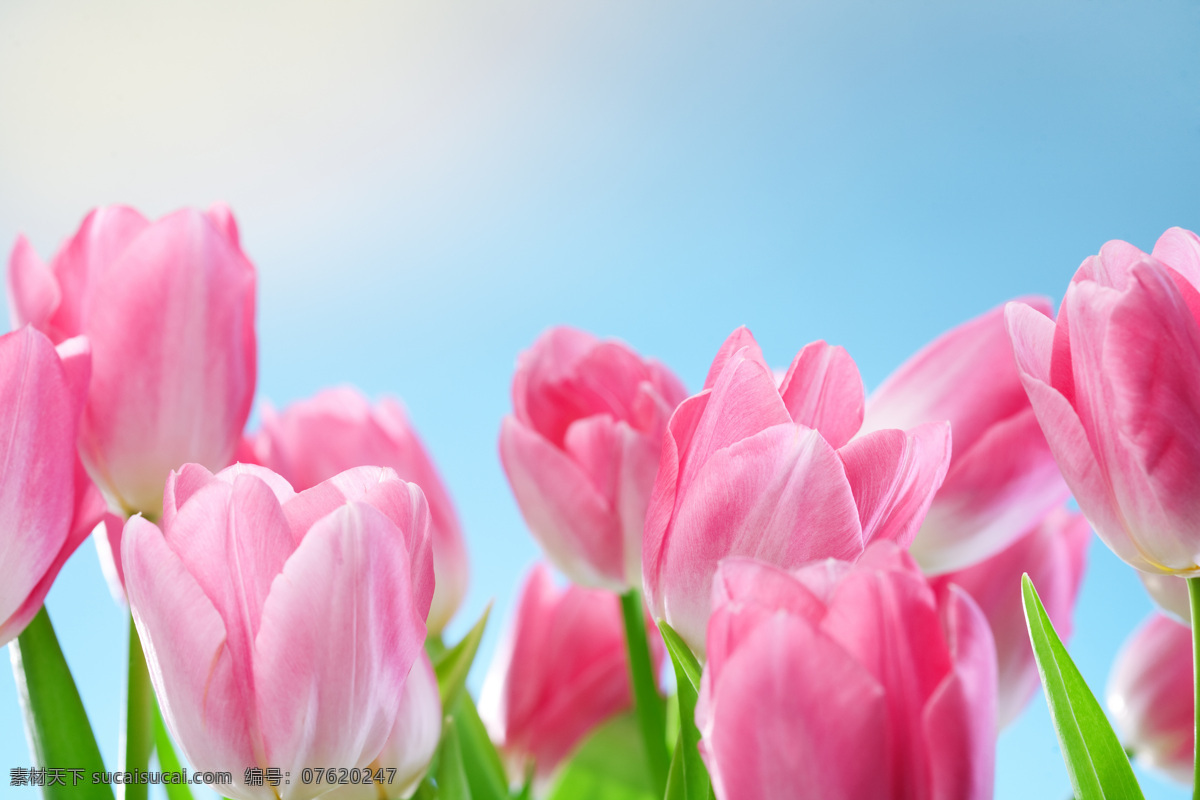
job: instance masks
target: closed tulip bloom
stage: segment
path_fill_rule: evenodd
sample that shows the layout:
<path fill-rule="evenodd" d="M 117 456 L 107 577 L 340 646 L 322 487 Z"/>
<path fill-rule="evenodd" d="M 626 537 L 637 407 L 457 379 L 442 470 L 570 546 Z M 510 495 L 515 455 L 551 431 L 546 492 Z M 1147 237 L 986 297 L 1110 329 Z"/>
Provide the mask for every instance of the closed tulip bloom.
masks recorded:
<path fill-rule="evenodd" d="M 1179 783 L 1190 786 L 1193 780 L 1194 719 L 1193 714 L 1194 683 L 1191 629 L 1160 614 L 1154 614 L 1125 642 L 1114 663 L 1107 690 L 1107 705 L 1123 743 L 1140 763 L 1166 774 Z"/>
<path fill-rule="evenodd" d="M 1169 616 L 1182 624 L 1190 626 L 1190 600 L 1187 579 L 1166 574 L 1137 571 L 1137 575 L 1142 582 L 1148 593 L 1159 608 Z"/>
<path fill-rule="evenodd" d="M 997 653 L 998 696 L 997 721 L 1002 728 L 1018 717 L 1041 684 L 1029 638 L 1022 601 L 1021 580 L 1023 574 L 1029 574 L 1055 629 L 1063 641 L 1068 641 L 1072 632 L 1075 607 L 1084 574 L 1091 530 L 1083 515 L 1059 508 L 1003 550 L 978 564 L 931 579 L 935 588 L 942 590 L 951 583 L 967 592 L 981 609 L 990 624 Z"/>
<path fill-rule="evenodd" d="M 103 501 L 86 476 L 75 453 L 75 436 L 87 386 L 90 358 L 86 339 L 70 339 L 56 349 L 44 335 L 27 326 L 0 337 L 0 404 L 5 420 L 0 436 L 0 569 L 0 646 L 16 638 L 37 613 L 65 561 L 94 528 L 103 512 Z"/>
<path fill-rule="evenodd" d="M 695 719 L 703 737 L 700 746 L 718 800 L 756 800 L 787 797 L 802 800 L 986 800 L 992 797 L 995 753 L 995 656 L 987 621 L 968 595 L 954 585 L 935 593 L 910 557 L 891 541 L 873 544 L 857 564 L 829 559 L 789 572 L 759 561 L 732 559 L 723 562 L 713 585 L 713 613 L 708 630 L 708 660 L 704 668 Z"/>
<path fill-rule="evenodd" d="M 1200 575 L 1200 354 L 1200 241 L 1195 234 L 1175 227 L 1162 236 L 1149 256 L 1126 242 L 1111 241 L 1081 265 L 1066 292 L 1056 322 L 1022 303 L 1010 303 L 1005 312 L 1024 386 L 1059 466 L 1079 505 L 1105 543 L 1123 560 L 1142 571 L 1189 576 Z"/>
<path fill-rule="evenodd" d="M 392 470 L 374 467 L 355 468 L 296 495 L 284 479 L 261 467 L 238 465 L 214 475 L 198 465 L 187 465 L 167 479 L 161 528 L 139 516 L 127 521 L 122 548 L 127 593 L 166 724 L 194 769 L 232 771 L 236 783 L 222 791 L 233 798 L 274 798 L 276 789 L 241 784 L 245 767 L 277 767 L 293 776 L 291 783 L 276 790 L 284 800 L 306 800 L 330 788 L 297 780 L 305 767 L 369 767 L 381 757 L 396 729 L 411 669 L 419 662 L 433 587 L 428 508 L 419 487 L 399 480 Z M 376 789 L 388 797 L 397 795 L 413 776 L 397 774 L 397 783 Z"/>
<path fill-rule="evenodd" d="M 863 431 L 910 427 L 923 423 L 947 420 L 952 426 L 953 452 L 949 470 L 911 546 L 911 552 L 928 575 L 960 569 L 995 554 L 1026 532 L 1069 495 L 1021 382 L 1001 306 L 958 326 L 933 341 L 894 372 L 868 399 Z M 1023 302 L 1049 318 L 1051 311 L 1048 299 L 1030 297 Z"/>
<path fill-rule="evenodd" d="M 94 210 L 46 266 L 23 237 L 18 240 L 11 256 L 8 278 L 11 309 L 17 324 L 31 323 L 57 343 L 82 333 L 88 336 L 93 352 L 91 380 L 79 432 L 79 451 L 87 470 L 115 510 L 125 515 L 141 512 L 156 518 L 161 509 L 163 486 L 169 472 L 191 461 L 215 470 L 229 465 L 248 415 L 255 384 L 256 366 L 254 315 L 256 273 L 240 249 L 237 227 L 228 209 L 218 205 L 205 212 L 184 209 L 152 223 L 132 208 L 116 206 Z"/>
<path fill-rule="evenodd" d="M 779 387 L 749 331 L 743 328 L 730 335 L 713 362 L 703 391 L 683 402 L 672 416 L 664 440 L 661 463 L 647 515 L 644 554 L 644 586 L 653 616 L 669 622 L 697 653 L 703 652 L 713 577 L 719 561 L 730 556 L 749 556 L 788 569 L 823 558 L 856 559 L 872 540 L 887 539 L 908 547 L 946 471 L 950 456 L 950 432 L 947 423 L 927 423 L 907 431 L 887 429 L 856 437 L 863 419 L 863 386 L 855 363 L 843 349 L 817 341 L 800 350 Z"/>
<path fill-rule="evenodd" d="M 607 591 L 586 589 L 572 584 L 562 591 L 555 587 L 548 568 L 538 564 L 526 578 L 507 634 L 493 659 L 481 694 L 480 711 L 493 740 L 505 755 L 511 776 L 519 780 L 531 764 L 540 780 L 548 777 L 594 728 L 621 711 L 632 708 L 630 674 L 621 611 L 617 596 Z M 664 652 L 656 636 L 651 636 L 652 656 L 659 666 Z"/>
<path fill-rule="evenodd" d="M 420 485 L 429 505 L 436 585 L 428 622 L 430 632 L 439 633 L 454 615 L 466 592 L 468 575 L 467 555 L 455 509 L 434 465 L 399 403 L 386 397 L 374 407 L 355 388 L 343 387 L 322 391 L 310 399 L 294 403 L 278 413 L 268 407 L 263 410 L 261 431 L 249 438 L 239 457 L 262 465 L 283 476 L 296 490 L 304 490 L 358 465 L 392 467 L 401 479 Z"/>
<path fill-rule="evenodd" d="M 512 387 L 513 413 L 504 419 L 500 439 L 500 458 L 527 524 L 552 563 L 579 585 L 622 591 L 640 585 L 642 540 L 647 505 L 658 465 L 663 432 L 671 413 L 687 393 L 673 374 L 656 361 L 644 359 L 619 341 L 599 341 L 583 331 L 560 326 L 547 331 L 519 359 Z"/>

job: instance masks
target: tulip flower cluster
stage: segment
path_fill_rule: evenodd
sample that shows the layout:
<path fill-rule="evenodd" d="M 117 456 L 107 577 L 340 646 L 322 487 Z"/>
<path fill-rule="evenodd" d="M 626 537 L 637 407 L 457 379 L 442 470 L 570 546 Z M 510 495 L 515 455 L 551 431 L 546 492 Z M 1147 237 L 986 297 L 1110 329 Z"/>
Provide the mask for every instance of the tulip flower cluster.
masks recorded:
<path fill-rule="evenodd" d="M 518 360 L 497 450 L 516 503 L 548 562 L 531 567 L 475 704 L 468 679 L 489 615 L 455 643 L 442 638 L 468 593 L 467 547 L 457 513 L 432 459 L 398 400 L 370 401 L 350 386 L 326 390 L 277 411 L 264 405 L 258 430 L 245 430 L 256 383 L 255 276 L 230 210 L 220 206 L 150 220 L 123 206 L 93 211 L 47 265 L 19 238 L 7 271 L 15 331 L 0 337 L 0 400 L 9 418 L 0 437 L 0 642 L 10 642 L 36 767 L 106 770 L 42 602 L 64 563 L 90 533 L 131 622 L 121 772 L 185 761 L 231 799 L 432 798 L 842 799 L 987 800 L 993 796 L 997 732 L 1021 715 L 1042 679 L 1074 788 L 1082 796 L 1132 796 L 1137 787 L 1118 738 L 1141 763 L 1191 782 L 1195 733 L 1192 611 L 1200 601 L 1200 237 L 1171 229 L 1150 254 L 1113 241 L 1079 267 L 1056 316 L 1046 298 L 1021 298 L 966 321 L 918 351 L 868 396 L 851 354 L 822 340 L 801 345 L 786 370 L 774 370 L 747 327 L 735 330 L 718 346 L 702 387 L 692 395 L 669 368 L 622 343 L 563 326 L 548 329 Z M 1115 662 L 1107 696 L 1115 733 L 1061 643 L 1071 632 L 1092 530 L 1139 574 L 1164 610 L 1136 632 Z"/>

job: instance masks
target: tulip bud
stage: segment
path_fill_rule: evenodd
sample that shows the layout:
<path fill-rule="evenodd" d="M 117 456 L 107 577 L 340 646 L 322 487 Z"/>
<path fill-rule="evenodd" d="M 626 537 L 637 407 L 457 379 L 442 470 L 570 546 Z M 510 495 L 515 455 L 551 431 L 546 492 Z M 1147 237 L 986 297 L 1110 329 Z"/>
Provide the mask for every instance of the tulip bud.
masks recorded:
<path fill-rule="evenodd" d="M 455 509 L 432 462 L 399 403 L 387 397 L 373 408 L 357 390 L 347 387 L 325 390 L 308 400 L 295 402 L 279 413 L 268 407 L 263 410 L 261 431 L 246 440 L 239 458 L 262 465 L 284 477 L 297 490 L 307 489 L 342 472 L 358 466 L 392 467 L 400 478 L 420 486 L 429 504 L 436 584 L 428 624 L 431 633 L 440 633 L 455 613 L 466 592 L 468 575 L 466 550 Z"/>
<path fill-rule="evenodd" d="M 898 368 L 869 398 L 863 431 L 885 428 L 907 428 L 923 423 L 948 420 L 952 428 L 953 454 L 948 472 L 909 550 L 927 574 L 937 574 L 962 568 L 991 556 L 1028 531 L 1069 494 L 1023 388 L 1005 326 L 1003 307 L 998 307 L 943 334 Z M 1049 318 L 1051 310 L 1045 298 L 1029 298 L 1023 301 Z"/>
<path fill-rule="evenodd" d="M 305 768 L 366 768 L 376 763 L 397 731 L 410 673 L 421 656 L 433 586 L 428 509 L 419 487 L 400 481 L 392 470 L 370 467 L 352 469 L 297 495 L 281 477 L 260 467 L 237 465 L 214 475 L 198 465 L 186 465 L 167 480 L 162 528 L 139 516 L 126 523 L 122 545 L 127 592 L 165 724 L 195 770 L 232 771 L 235 783 L 221 791 L 233 798 L 274 798 L 273 789 L 243 784 L 243 770 L 249 766 L 279 768 L 293 775 L 288 800 L 308 800 L 332 787 L 297 780 Z M 399 794 L 401 784 L 376 788 L 388 797 Z M 406 786 L 413 780 L 411 770 L 395 777 Z"/>
<path fill-rule="evenodd" d="M 1005 312 L 1022 380 L 1038 420 L 1074 497 L 1102 540 L 1123 560 L 1141 571 L 1190 577 L 1200 575 L 1200 529 L 1195 522 L 1200 518 L 1200 293 L 1200 237 L 1175 227 L 1162 236 L 1149 256 L 1126 242 L 1111 241 L 1081 265 L 1066 292 L 1056 322 L 1022 303 L 1009 303 Z"/>
<path fill-rule="evenodd" d="M 103 502 L 80 465 L 75 448 L 76 433 L 87 385 L 90 356 L 86 339 L 70 339 L 56 349 L 44 335 L 28 326 L 0 337 L 0 404 L 5 422 L 0 433 L 0 506 L 4 514 L 0 534 L 0 601 L 0 646 L 17 637 L 36 615 L 64 563 L 97 524 L 103 511 Z"/>
<path fill-rule="evenodd" d="M 519 781 L 532 764 L 539 779 L 546 779 L 591 731 L 613 715 L 632 707 L 629 666 L 619 599 L 615 594 L 572 585 L 561 591 L 554 586 L 549 570 L 543 565 L 536 566 L 524 583 L 510 627 L 492 662 L 481 694 L 480 712 L 494 741 L 505 755 L 511 776 Z M 660 666 L 664 652 L 656 634 L 650 637 L 655 664 Z"/>
<path fill-rule="evenodd" d="M 857 564 L 827 559 L 791 572 L 747 558 L 724 560 L 713 584 L 713 612 L 708 631 L 708 658 L 702 677 L 696 720 L 702 736 L 700 747 L 718 800 L 877 798 L 987 800 L 992 797 L 995 753 L 995 655 L 986 619 L 966 594 L 954 585 L 936 594 L 910 557 L 890 541 L 873 544 Z"/>
<path fill-rule="evenodd" d="M 561 326 L 547 331 L 519 360 L 512 387 L 513 413 L 504 419 L 500 439 L 500 458 L 527 524 L 553 564 L 579 585 L 622 591 L 641 584 L 642 539 L 647 505 L 654 479 L 667 418 L 687 393 L 673 374 L 657 362 L 643 359 L 619 341 L 601 342 L 584 332 Z"/>
<path fill-rule="evenodd" d="M 1194 685 L 1191 629 L 1161 614 L 1154 614 L 1125 642 L 1113 665 L 1107 692 L 1107 704 L 1122 741 L 1140 763 L 1164 773 L 1180 783 L 1191 786 L 1193 779 L 1194 719 Z"/>
<path fill-rule="evenodd" d="M 161 509 L 163 485 L 170 471 L 192 461 L 217 470 L 229 464 L 248 415 L 255 385 L 256 363 L 254 316 L 255 273 L 241 250 L 237 230 L 228 209 L 219 205 L 203 213 L 185 209 L 151 223 L 133 209 L 117 206 L 94 210 L 46 267 L 23 237 L 18 239 L 9 263 L 9 297 L 16 324 L 32 324 L 56 342 L 84 333 L 92 346 L 92 373 L 79 430 L 79 453 L 91 477 L 108 498 L 111 508 L 125 516 L 140 512 L 156 518 Z"/>
<path fill-rule="evenodd" d="M 667 621 L 697 653 L 702 652 L 710 605 L 712 579 L 721 558 L 747 555 L 788 569 L 822 558 L 856 559 L 871 540 L 888 539 L 908 546 L 945 474 L 950 457 L 949 425 L 931 422 L 908 431 L 885 429 L 856 438 L 863 414 L 863 386 L 856 366 L 845 350 L 817 341 L 800 350 L 779 386 L 750 333 L 744 328 L 732 333 L 715 358 L 703 391 L 685 400 L 671 417 L 664 440 L 661 461 L 647 516 L 643 563 L 646 597 L 654 617 Z"/>

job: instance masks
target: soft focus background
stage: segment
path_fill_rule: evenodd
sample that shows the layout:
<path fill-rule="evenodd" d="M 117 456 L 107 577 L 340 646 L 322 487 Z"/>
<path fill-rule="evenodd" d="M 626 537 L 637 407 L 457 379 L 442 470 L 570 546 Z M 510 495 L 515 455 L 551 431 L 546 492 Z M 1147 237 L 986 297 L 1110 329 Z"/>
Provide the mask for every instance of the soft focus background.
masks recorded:
<path fill-rule="evenodd" d="M 180 206 L 227 200 L 239 216 L 245 248 L 259 268 L 260 397 L 281 405 L 337 382 L 402 397 L 441 470 L 463 518 L 474 569 L 468 602 L 450 632 L 456 637 L 493 597 L 503 622 L 522 573 L 538 555 L 507 488 L 495 447 L 515 357 L 549 324 L 566 323 L 621 339 L 671 365 L 695 391 L 722 339 L 737 325 L 750 325 L 770 360 L 783 367 L 802 344 L 819 337 L 848 347 L 870 387 L 940 331 L 1019 294 L 1043 293 L 1058 301 L 1076 266 L 1109 239 L 1122 238 L 1148 250 L 1167 226 L 1200 227 L 1200 7 L 1192 0 L 1141 2 L 1031 0 L 979 3 L 824 0 L 792 3 L 600 0 L 258 2 L 8 2 L 0 6 L 0 245 L 25 232 L 46 258 L 95 205 L 123 201 L 155 217 Z M 125 613 L 110 601 L 90 542 L 67 564 L 48 604 L 110 766 L 116 762 L 125 650 Z M 1096 540 L 1072 648 L 1090 685 L 1102 691 L 1116 648 L 1151 607 L 1134 576 Z M 1066 798 L 1069 786 L 1042 696 L 1000 740 L 997 798 Z M 29 765 L 13 680 L 0 673 L 0 795 L 33 798 L 36 790 L 8 788 L 8 768 Z M 1183 798 L 1186 792 L 1147 776 L 1148 798 Z M 500 626 L 495 625 L 472 681 L 477 688 Z"/>

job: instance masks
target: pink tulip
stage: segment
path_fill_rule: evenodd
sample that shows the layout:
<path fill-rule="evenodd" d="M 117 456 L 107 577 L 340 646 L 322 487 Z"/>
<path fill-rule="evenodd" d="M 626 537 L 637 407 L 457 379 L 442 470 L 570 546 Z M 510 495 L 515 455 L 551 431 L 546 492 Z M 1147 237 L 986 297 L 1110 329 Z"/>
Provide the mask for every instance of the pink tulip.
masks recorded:
<path fill-rule="evenodd" d="M 640 584 L 643 528 L 648 500 L 654 482 L 665 423 L 686 393 L 679 381 L 660 363 L 643 359 L 625 345 L 615 341 L 600 342 L 588 334 L 564 326 L 548 330 L 519 358 L 512 389 L 514 412 L 503 420 L 500 441 L 500 457 L 525 520 L 551 561 L 577 584 L 620 591 Z"/>
<path fill-rule="evenodd" d="M 1099 255 L 1085 259 L 1067 290 L 1056 322 L 1022 303 L 1008 304 L 1006 316 L 1023 382 L 1035 412 L 1063 474 L 1081 508 L 1105 543 L 1123 560 L 1142 571 L 1193 576 L 1200 573 L 1200 363 L 1200 237 L 1175 227 L 1161 237 L 1150 256 L 1119 240 L 1105 244 Z"/>
<path fill-rule="evenodd" d="M 163 485 L 169 472 L 190 461 L 218 470 L 230 463 L 249 411 L 255 383 L 255 271 L 240 249 L 237 228 L 228 209 L 218 205 L 204 213 L 185 209 L 151 223 L 133 209 L 117 206 L 94 210 L 46 267 L 23 237 L 17 241 L 10 260 L 9 297 L 15 322 L 32 324 L 56 342 L 86 333 L 93 351 L 91 381 L 79 432 L 79 451 L 85 466 L 116 512 L 156 515 L 161 511 Z"/>
<path fill-rule="evenodd" d="M 1124 644 L 1114 664 L 1108 685 L 1107 703 L 1117 729 L 1126 747 L 1131 749 L 1136 759 L 1147 766 L 1165 773 L 1178 782 L 1191 786 L 1193 778 L 1194 719 L 1193 714 L 1194 680 L 1191 629 L 1159 614 L 1150 617 Z"/>
<path fill-rule="evenodd" d="M 1069 640 L 1073 626 L 1073 613 L 1084 573 L 1091 531 L 1084 516 L 1059 508 L 1050 513 L 1044 520 L 1000 552 L 975 565 L 931 579 L 933 586 L 941 592 L 950 584 L 955 584 L 967 592 L 984 613 L 991 627 L 998 659 L 998 723 L 1002 727 L 1016 719 L 1041 685 L 1027 629 L 1022 600 L 1021 574 L 1029 574 L 1057 632 L 1064 641 Z"/>
<path fill-rule="evenodd" d="M 533 764 L 540 779 L 549 776 L 591 730 L 616 714 L 632 707 L 629 668 L 619 599 L 612 593 L 572 585 L 561 591 L 555 588 L 548 568 L 538 564 L 525 580 L 511 625 L 492 662 L 481 694 L 480 712 L 494 740 L 507 758 L 512 776 L 520 780 L 527 765 Z M 651 636 L 652 654 L 656 664 L 661 664 L 663 651 L 657 636 Z"/>
<path fill-rule="evenodd" d="M 908 546 L 944 477 L 950 457 L 949 425 L 931 422 L 909 430 L 881 430 L 855 438 L 863 418 L 863 388 L 855 363 L 843 349 L 817 341 L 800 350 L 778 389 L 750 332 L 743 328 L 730 335 L 713 362 L 703 391 L 683 402 L 670 419 L 657 478 L 646 519 L 644 578 L 647 600 L 656 619 L 664 619 L 698 652 L 702 652 L 710 605 L 711 583 L 719 561 L 730 556 L 750 556 L 787 569 L 828 557 L 854 560 L 873 539 L 889 539 Z"/>
<path fill-rule="evenodd" d="M 194 769 L 231 771 L 237 784 L 222 791 L 233 798 L 274 798 L 272 789 L 241 784 L 246 766 L 277 767 L 292 774 L 292 783 L 279 791 L 285 800 L 305 800 L 328 788 L 298 781 L 304 767 L 368 767 L 382 754 L 397 725 L 409 673 L 420 656 L 433 589 L 428 507 L 418 486 L 400 481 L 390 468 L 354 468 L 297 495 L 282 478 L 261 467 L 237 465 L 215 475 L 191 463 L 169 477 L 165 490 L 162 529 L 138 515 L 126 523 L 122 550 L 128 596 L 166 724 Z"/>
<path fill-rule="evenodd" d="M 995 750 L 995 655 L 986 619 L 966 593 L 952 585 L 936 594 L 911 558 L 892 542 L 873 544 L 856 565 L 831 559 L 788 572 L 762 562 L 739 558 L 723 561 L 713 585 L 713 612 L 708 631 L 708 660 L 704 669 L 695 719 L 702 735 L 701 748 L 718 800 L 773 798 L 867 800 L 985 800 L 992 797 Z"/>
<path fill-rule="evenodd" d="M 373 408 L 356 389 L 344 387 L 322 391 L 311 399 L 294 403 L 278 414 L 269 408 L 263 409 L 261 430 L 249 439 L 239 457 L 265 466 L 281 475 L 298 490 L 307 489 L 352 467 L 373 465 L 393 468 L 401 479 L 420 485 L 429 503 L 436 584 L 428 624 L 430 631 L 438 634 L 451 619 L 466 593 L 468 573 L 466 550 L 455 509 L 430 458 L 399 403 L 386 397 Z"/>
<path fill-rule="evenodd" d="M 910 549 L 928 575 L 957 570 L 995 554 L 1026 532 L 1067 497 L 1068 492 L 1023 388 L 1005 326 L 1003 307 L 998 307 L 943 334 L 898 368 L 868 400 L 863 432 L 887 428 L 909 428 L 922 423 L 949 420 L 952 429 L 953 454 L 949 470 Z M 1023 301 L 1049 318 L 1051 312 L 1048 299 L 1029 297 Z"/>
<path fill-rule="evenodd" d="M 88 380 L 90 355 L 85 338 L 67 340 L 56 349 L 46 337 L 28 326 L 0 337 L 0 406 L 4 415 L 4 436 L 0 438 L 0 511 L 0 575 L 0 646 L 17 637 L 36 615 L 65 561 L 94 528 L 103 512 L 103 501 L 82 469 L 75 451 L 75 438 Z"/>

